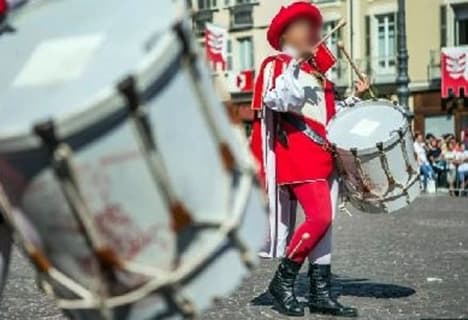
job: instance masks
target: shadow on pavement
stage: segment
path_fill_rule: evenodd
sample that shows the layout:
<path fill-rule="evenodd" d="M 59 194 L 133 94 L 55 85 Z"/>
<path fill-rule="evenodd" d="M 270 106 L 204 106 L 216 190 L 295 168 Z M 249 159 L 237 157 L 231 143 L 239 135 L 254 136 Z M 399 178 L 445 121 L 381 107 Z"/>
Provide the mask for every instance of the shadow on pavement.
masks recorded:
<path fill-rule="evenodd" d="M 365 297 L 372 298 L 381 299 L 402 298 L 410 296 L 416 293 L 414 289 L 396 284 L 382 283 L 363 278 L 348 278 L 336 275 L 335 274 L 332 283 L 332 295 L 336 297 L 343 296 Z M 303 273 L 299 275 L 296 285 L 296 293 L 299 298 L 307 298 L 308 292 L 308 279 L 306 274 Z M 257 306 L 269 306 L 273 304 L 272 299 L 268 292 L 265 292 L 251 300 L 250 304 Z"/>
<path fill-rule="evenodd" d="M 366 279 L 343 279 L 336 275 L 332 284 L 333 292 L 339 296 L 345 296 L 366 297 L 379 299 L 402 298 L 410 296 L 417 292 L 412 288 L 396 284 L 385 283 L 381 283 Z"/>

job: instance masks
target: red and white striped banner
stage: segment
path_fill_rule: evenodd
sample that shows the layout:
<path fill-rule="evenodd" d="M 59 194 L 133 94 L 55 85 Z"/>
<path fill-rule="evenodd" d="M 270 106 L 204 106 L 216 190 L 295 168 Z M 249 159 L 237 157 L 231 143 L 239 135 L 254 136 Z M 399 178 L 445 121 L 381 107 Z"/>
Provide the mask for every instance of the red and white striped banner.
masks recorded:
<path fill-rule="evenodd" d="M 227 49 L 228 33 L 226 29 L 217 26 L 207 22 L 205 32 L 205 44 L 206 56 L 209 62 L 211 63 L 213 70 L 217 70 L 219 64 L 221 66 L 221 70 L 224 71 L 227 69 Z"/>
<path fill-rule="evenodd" d="M 459 47 L 443 48 L 441 58 L 441 94 L 443 98 L 448 98 L 451 90 L 455 97 L 460 97 L 462 94 L 460 89 L 464 89 L 464 95 L 468 97 L 468 46 L 465 47 Z"/>

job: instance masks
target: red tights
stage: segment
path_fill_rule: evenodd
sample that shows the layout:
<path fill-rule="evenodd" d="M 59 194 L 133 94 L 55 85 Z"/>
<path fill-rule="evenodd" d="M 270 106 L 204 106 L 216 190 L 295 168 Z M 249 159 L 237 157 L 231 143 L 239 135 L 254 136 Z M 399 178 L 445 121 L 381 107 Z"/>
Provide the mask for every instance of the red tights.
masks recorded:
<path fill-rule="evenodd" d="M 305 215 L 305 220 L 296 230 L 293 235 L 287 250 L 287 257 L 292 260 L 298 263 L 303 263 L 309 254 L 319 242 L 330 226 L 332 222 L 332 208 L 329 183 L 326 181 L 317 181 L 292 185 L 289 187 L 302 207 Z"/>

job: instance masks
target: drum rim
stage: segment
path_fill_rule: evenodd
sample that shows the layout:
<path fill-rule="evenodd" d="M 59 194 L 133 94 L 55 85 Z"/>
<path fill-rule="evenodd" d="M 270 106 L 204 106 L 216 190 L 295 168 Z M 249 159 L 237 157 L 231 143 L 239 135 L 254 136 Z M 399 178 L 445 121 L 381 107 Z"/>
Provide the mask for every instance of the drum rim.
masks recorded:
<path fill-rule="evenodd" d="M 418 191 L 411 199 L 411 203 L 412 203 L 419 197 L 420 193 L 419 186 L 418 184 L 419 178 L 415 178 L 415 179 L 409 182 L 408 185 L 408 190 L 414 190 Z M 372 202 L 361 199 L 360 199 L 353 197 L 349 197 L 348 199 L 351 204 L 356 208 L 357 208 L 358 210 L 360 205 L 372 205 Z M 394 214 L 398 212 L 405 207 L 402 207 L 395 210 L 387 211 L 382 210 L 378 212 L 374 212 L 362 211 L 366 214 Z M 381 201 L 385 202 L 389 202 L 394 201 L 401 197 L 403 195 L 401 194 L 396 194 L 398 195 L 393 195 L 386 198 Z"/>
<path fill-rule="evenodd" d="M 117 79 L 115 84 L 110 83 L 105 87 L 95 93 L 88 101 L 78 108 L 74 108 L 74 112 L 69 113 L 65 113 L 61 116 L 53 119 L 56 129 L 58 137 L 64 140 L 98 123 L 105 118 L 126 110 L 127 104 L 122 96 L 118 91 L 115 85 L 127 75 L 123 75 L 122 79 Z M 136 80 L 138 90 L 144 91 L 152 86 L 150 85 L 168 70 L 174 62 L 180 59 L 183 48 L 175 33 L 166 29 L 161 31 L 161 37 L 158 43 L 145 57 L 142 62 L 136 64 L 133 74 Z M 33 132 L 33 128 L 34 124 L 46 119 L 39 119 L 29 127 L 4 132 L 0 132 L 0 153 L 5 153 L 16 152 L 40 148 L 42 144 L 40 140 Z M 168 56 L 168 52 L 174 53 Z"/>
<path fill-rule="evenodd" d="M 331 125 L 336 119 L 344 114 L 352 111 L 356 108 L 362 108 L 367 106 L 373 102 L 378 102 L 383 103 L 388 106 L 399 112 L 402 116 L 403 121 L 401 126 L 397 129 L 395 131 L 401 130 L 405 136 L 410 128 L 410 124 L 406 120 L 404 115 L 399 108 L 395 106 L 396 105 L 389 100 L 385 99 L 372 99 L 370 100 L 365 100 L 357 102 L 353 107 L 348 107 L 343 110 L 336 113 L 330 120 L 327 126 L 327 135 L 329 129 Z M 395 144 L 400 140 L 400 136 L 393 134 L 390 138 L 385 141 L 376 142 L 375 144 L 382 143 L 384 150 Z M 358 156 L 365 156 L 379 151 L 376 145 L 371 147 L 365 148 L 356 148 Z M 339 151 L 350 153 L 353 148 L 346 148 L 334 143 L 331 141 L 329 142 L 336 146 L 336 150 Z"/>

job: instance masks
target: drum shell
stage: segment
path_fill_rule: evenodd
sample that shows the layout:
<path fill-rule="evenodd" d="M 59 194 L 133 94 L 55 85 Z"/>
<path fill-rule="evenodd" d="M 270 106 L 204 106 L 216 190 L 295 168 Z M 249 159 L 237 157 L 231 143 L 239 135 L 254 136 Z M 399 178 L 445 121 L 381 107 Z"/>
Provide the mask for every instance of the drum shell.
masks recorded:
<path fill-rule="evenodd" d="M 419 170 L 414 153 L 413 140 L 407 121 L 403 121 L 388 134 L 389 138 L 384 141 L 375 141 L 375 146 L 362 149 L 352 149 L 336 147 L 337 168 L 341 171 L 345 189 L 351 204 L 363 212 L 374 213 L 390 213 L 395 212 L 405 207 L 415 200 L 420 195 L 419 176 Z M 401 112 L 390 103 L 382 102 L 388 106 L 388 112 Z M 354 108 L 362 108 L 358 103 Z M 388 164 L 388 170 L 383 170 Z M 383 151 L 378 150 L 380 145 Z"/>
<path fill-rule="evenodd" d="M 57 134 L 73 151 L 73 165 L 77 173 L 79 188 L 103 239 L 123 259 L 158 270 L 161 278 L 167 277 L 174 267 L 175 254 L 182 253 L 178 263 L 189 269 L 200 256 L 207 255 L 209 259 L 177 288 L 178 294 L 192 300 L 195 311 L 205 308 L 211 303 L 213 297 L 227 294 L 249 270 L 240 257 L 238 249 L 226 233 L 224 223 L 233 223 L 240 240 L 254 252 L 263 244 L 263 231 L 266 219 L 261 191 L 253 183 L 252 159 L 233 133 L 219 101 L 213 93 L 209 72 L 201 59 L 196 59 L 193 71 L 182 64 L 183 46 L 174 34 L 165 29 L 167 35 L 159 39 L 143 62 L 126 67 L 135 78 L 137 89 L 142 91 L 143 110 L 153 127 L 152 133 L 166 166 L 166 171 L 178 197 L 182 200 L 197 224 L 213 226 L 200 228 L 177 239 L 171 225 L 171 217 L 160 190 L 152 178 L 135 135 L 135 127 L 130 117 L 127 102 L 110 82 L 82 104 L 80 109 L 70 105 L 71 112 L 57 110 L 53 112 Z M 38 117 L 26 127 L 0 134 L 0 178 L 13 205 L 22 211 L 15 214 L 18 221 L 25 219 L 28 227 L 18 223 L 19 231 L 45 253 L 54 267 L 86 288 L 96 293 L 101 282 L 96 259 L 67 202 L 50 164 L 50 152 L 32 132 L 32 125 L 43 118 Z M 112 309 L 113 319 L 180 318 L 179 311 L 158 292 L 141 300 Z M 221 157 L 217 138 L 223 140 L 229 147 L 236 163 L 243 168 L 242 172 L 227 171 Z M 251 182 L 246 201 L 234 215 L 234 206 L 242 194 L 239 181 L 246 178 Z M 78 319 L 98 319 L 97 310 L 71 310 L 66 312 Z M 74 294 L 63 288 L 57 282 L 52 284 L 59 298 L 77 298 Z M 208 127 L 207 114 L 201 111 L 204 104 L 218 129 L 218 138 Z M 128 277 L 116 286 L 129 286 L 141 283 L 142 277 Z M 202 101 L 196 90 L 190 70 L 199 75 L 198 84 L 206 101 Z"/>

